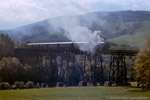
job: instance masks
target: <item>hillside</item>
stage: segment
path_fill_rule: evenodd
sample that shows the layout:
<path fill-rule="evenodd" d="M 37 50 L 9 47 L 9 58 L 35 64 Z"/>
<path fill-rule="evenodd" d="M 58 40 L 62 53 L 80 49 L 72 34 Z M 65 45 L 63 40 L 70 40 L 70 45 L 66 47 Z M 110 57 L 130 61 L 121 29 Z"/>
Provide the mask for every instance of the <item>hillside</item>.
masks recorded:
<path fill-rule="evenodd" d="M 145 40 L 148 39 L 146 38 L 150 36 L 150 21 L 143 21 L 141 26 L 138 30 L 137 32 L 132 35 L 126 34 L 128 35 L 124 35 L 114 38 L 108 40 L 111 42 L 113 42 L 119 44 L 119 45 L 124 44 L 125 44 L 136 47 L 140 47 L 144 45 L 145 44 Z"/>
<path fill-rule="evenodd" d="M 142 46 L 145 40 L 150 34 L 150 28 L 149 30 L 150 24 L 150 12 L 148 11 L 119 11 L 117 12 L 97 12 L 76 16 L 60 17 L 47 19 L 39 22 L 24 26 L 19 27 L 11 30 L 1 30 L 0 32 L 6 33 L 10 36 L 15 40 L 21 41 L 24 42 L 30 41 L 31 42 L 44 42 L 63 41 L 71 41 L 71 39 L 67 37 L 67 32 L 64 28 L 64 25 L 66 25 L 66 23 L 70 25 L 74 24 L 81 27 L 85 27 L 89 29 L 90 31 L 94 32 L 95 30 L 99 30 L 103 33 L 107 40 L 114 42 L 118 44 L 126 44 L 139 47 Z M 63 27 L 56 28 L 55 26 L 58 25 Z"/>

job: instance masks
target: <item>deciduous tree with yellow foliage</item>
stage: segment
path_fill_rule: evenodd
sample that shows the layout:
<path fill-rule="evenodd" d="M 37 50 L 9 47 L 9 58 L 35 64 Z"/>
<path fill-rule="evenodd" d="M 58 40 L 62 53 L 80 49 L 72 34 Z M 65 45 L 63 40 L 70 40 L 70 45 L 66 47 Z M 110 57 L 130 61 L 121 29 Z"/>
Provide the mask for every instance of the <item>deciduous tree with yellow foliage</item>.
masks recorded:
<path fill-rule="evenodd" d="M 135 68 L 136 74 L 136 78 L 139 83 L 139 85 L 141 85 L 143 87 L 150 89 L 150 37 L 149 37 L 146 42 L 143 49 L 139 52 L 136 59 Z"/>

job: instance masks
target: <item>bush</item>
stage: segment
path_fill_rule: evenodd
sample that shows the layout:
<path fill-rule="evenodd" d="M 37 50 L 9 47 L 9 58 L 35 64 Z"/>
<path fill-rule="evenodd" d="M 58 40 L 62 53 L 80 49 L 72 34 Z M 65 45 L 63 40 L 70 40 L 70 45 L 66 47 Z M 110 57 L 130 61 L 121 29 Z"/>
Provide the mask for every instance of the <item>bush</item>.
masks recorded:
<path fill-rule="evenodd" d="M 26 88 L 34 88 L 34 83 L 32 81 L 28 81 L 26 84 Z"/>
<path fill-rule="evenodd" d="M 46 88 L 46 83 L 42 83 L 41 86 L 42 88 Z"/>
<path fill-rule="evenodd" d="M 10 84 L 7 82 L 1 82 L 0 85 L 0 89 L 5 90 L 11 89 L 10 88 Z"/>
<path fill-rule="evenodd" d="M 17 87 L 15 88 L 24 89 L 25 85 L 24 87 L 24 82 L 21 82 L 17 81 L 13 84 Z"/>
<path fill-rule="evenodd" d="M 38 82 L 36 85 L 36 88 L 40 88 L 40 84 Z"/>
<path fill-rule="evenodd" d="M 16 85 L 12 85 L 11 88 L 13 89 L 17 89 Z"/>

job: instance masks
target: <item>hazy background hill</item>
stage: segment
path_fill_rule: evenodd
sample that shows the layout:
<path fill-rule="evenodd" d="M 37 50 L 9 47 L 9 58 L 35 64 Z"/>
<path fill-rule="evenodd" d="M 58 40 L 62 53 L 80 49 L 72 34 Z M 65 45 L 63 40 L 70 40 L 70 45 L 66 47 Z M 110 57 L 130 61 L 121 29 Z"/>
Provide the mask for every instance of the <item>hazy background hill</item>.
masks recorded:
<path fill-rule="evenodd" d="M 8 30 L 1 30 L 0 32 L 6 33 L 10 35 L 14 40 L 18 41 L 27 42 L 27 41 L 34 42 L 45 42 L 64 41 L 72 41 L 68 38 L 67 38 L 65 34 L 66 32 L 63 28 L 57 29 L 54 27 L 52 22 L 57 22 L 58 25 L 61 20 L 66 20 L 62 22 L 69 22 L 73 20 L 74 20 L 74 18 L 78 20 L 80 25 L 86 27 L 93 32 L 96 30 L 100 30 L 104 35 L 108 41 L 114 42 L 118 44 L 126 44 L 131 46 L 135 46 L 139 47 L 143 45 L 147 37 L 150 36 L 150 12 L 148 11 L 120 11 L 116 12 L 98 12 L 90 13 L 82 15 L 77 16 L 61 17 L 47 19 L 39 22 L 24 26 L 19 27 L 14 29 Z"/>

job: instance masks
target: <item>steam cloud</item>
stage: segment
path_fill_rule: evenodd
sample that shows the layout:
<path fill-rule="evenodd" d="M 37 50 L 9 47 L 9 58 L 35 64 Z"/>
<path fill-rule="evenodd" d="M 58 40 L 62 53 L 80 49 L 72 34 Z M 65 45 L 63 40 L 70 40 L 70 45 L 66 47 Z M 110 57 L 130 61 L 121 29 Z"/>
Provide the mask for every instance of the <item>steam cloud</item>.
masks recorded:
<path fill-rule="evenodd" d="M 86 27 L 85 26 L 81 26 L 80 23 L 80 22 L 77 17 L 68 17 L 67 19 L 65 18 L 61 18 L 58 20 L 52 20 L 49 22 L 53 27 L 56 30 L 62 29 L 65 30 L 65 36 L 67 37 L 74 42 L 87 42 L 87 44 L 78 44 L 78 45 L 80 49 L 80 50 L 84 51 L 88 51 L 93 53 L 94 51 L 94 49 L 98 43 L 99 42 L 105 41 L 102 39 L 104 38 L 102 38 L 98 35 L 96 34 L 101 32 L 99 31 L 97 31 L 93 32 Z"/>

